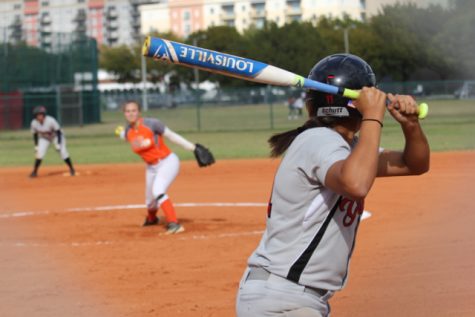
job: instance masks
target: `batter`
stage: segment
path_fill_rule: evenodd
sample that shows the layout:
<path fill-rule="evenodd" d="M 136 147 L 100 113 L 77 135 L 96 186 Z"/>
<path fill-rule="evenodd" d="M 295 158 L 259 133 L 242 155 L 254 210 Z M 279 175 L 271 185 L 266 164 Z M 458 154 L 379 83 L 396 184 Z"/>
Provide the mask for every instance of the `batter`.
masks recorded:
<path fill-rule="evenodd" d="M 412 97 L 387 95 L 375 88 L 375 76 L 370 66 L 356 55 L 338 54 L 324 58 L 311 69 L 309 79 L 353 89 L 361 89 L 360 98 L 352 103 L 349 99 L 313 91 L 307 92 L 306 101 L 309 119 L 302 127 L 272 136 L 269 141 L 274 157 L 285 154 L 275 176 L 268 209 L 266 230 L 257 248 L 250 257 L 239 287 L 236 309 L 238 317 L 264 316 L 311 317 L 330 316 L 329 299 L 346 285 L 350 259 L 354 248 L 356 235 L 364 206 L 364 200 L 377 176 L 396 176 L 420 174 L 429 170 L 429 146 L 417 118 L 417 105 Z M 390 101 L 388 111 L 400 125 L 406 141 L 404 151 L 380 151 L 379 144 L 386 106 L 386 97 Z"/>

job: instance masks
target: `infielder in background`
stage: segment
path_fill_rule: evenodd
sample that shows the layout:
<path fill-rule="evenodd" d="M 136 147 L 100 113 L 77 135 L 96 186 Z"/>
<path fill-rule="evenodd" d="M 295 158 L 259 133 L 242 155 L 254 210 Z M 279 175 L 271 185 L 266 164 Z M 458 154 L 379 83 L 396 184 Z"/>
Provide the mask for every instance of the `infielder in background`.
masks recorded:
<path fill-rule="evenodd" d="M 60 153 L 61 157 L 69 167 L 70 175 L 75 176 L 75 169 L 74 169 L 66 147 L 66 138 L 58 122 L 52 117 L 48 115 L 45 106 L 36 106 L 33 111 L 34 118 L 31 123 L 31 131 L 33 135 L 35 154 L 35 158 L 34 168 L 30 175 L 33 178 L 38 176 L 38 170 L 50 144 L 53 143 L 56 150 Z"/>
<path fill-rule="evenodd" d="M 353 251 L 357 229 L 364 209 L 364 201 L 376 177 L 415 175 L 427 172 L 429 168 L 429 146 L 418 120 L 416 101 L 410 96 L 386 94 L 375 88 L 375 76 L 369 64 L 355 55 L 338 54 L 324 58 L 310 70 L 309 78 L 321 82 L 353 89 L 362 89 L 359 99 L 353 102 L 348 99 L 314 91 L 307 91 L 306 102 L 309 119 L 304 125 L 296 129 L 272 136 L 269 140 L 274 158 L 285 154 L 276 173 L 268 210 L 267 226 L 259 245 L 248 260 L 248 266 L 241 281 L 237 297 L 237 316 L 242 317 L 269 316 L 306 317 L 327 316 L 331 313 L 328 301 L 335 292 L 343 288 L 347 280 L 350 258 Z M 379 149 L 380 140 L 386 106 L 386 97 L 391 101 L 387 108 L 392 117 L 400 124 L 405 140 L 405 147 L 402 152 Z"/>
<path fill-rule="evenodd" d="M 128 124 L 126 128 L 120 126 L 115 130 L 116 134 L 130 143 L 132 150 L 142 158 L 146 164 L 146 204 L 148 213 L 143 226 L 157 225 L 159 221 L 157 214 L 159 207 L 163 210 L 167 224 L 167 229 L 166 234 L 176 234 L 184 231 L 184 227 L 178 222 L 174 207 L 167 194 L 167 190 L 176 177 L 179 171 L 179 159 L 177 155 L 170 150 L 164 141 L 164 137 L 187 150 L 193 151 L 200 167 L 208 166 L 215 162 L 214 157 L 208 149 L 199 144 L 193 144 L 178 134 L 174 132 L 157 119 L 153 118 L 142 118 L 139 104 L 134 101 L 128 101 L 123 106 L 123 110 L 125 118 Z"/>

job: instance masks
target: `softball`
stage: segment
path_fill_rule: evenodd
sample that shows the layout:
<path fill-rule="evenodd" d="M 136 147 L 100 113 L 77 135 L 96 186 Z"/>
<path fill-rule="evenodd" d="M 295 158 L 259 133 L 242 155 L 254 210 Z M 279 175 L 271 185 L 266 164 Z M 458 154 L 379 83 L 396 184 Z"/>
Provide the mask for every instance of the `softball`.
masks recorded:
<path fill-rule="evenodd" d="M 429 107 L 427 103 L 421 103 L 418 108 L 419 116 L 418 114 L 419 119 L 423 119 L 428 115 Z"/>
<path fill-rule="evenodd" d="M 115 130 L 115 135 L 117 136 L 121 136 L 121 135 L 124 131 L 124 127 L 122 126 L 117 126 Z"/>

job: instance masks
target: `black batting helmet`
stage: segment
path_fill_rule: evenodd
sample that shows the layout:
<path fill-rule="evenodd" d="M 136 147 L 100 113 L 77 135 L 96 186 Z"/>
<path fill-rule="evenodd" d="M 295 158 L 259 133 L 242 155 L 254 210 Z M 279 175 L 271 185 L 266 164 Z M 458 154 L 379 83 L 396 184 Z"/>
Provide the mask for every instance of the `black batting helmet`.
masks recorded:
<path fill-rule="evenodd" d="M 41 114 L 46 115 L 47 111 L 46 112 L 46 107 L 45 107 L 41 105 L 37 106 L 33 109 L 33 114 L 35 117 L 39 114 Z"/>
<path fill-rule="evenodd" d="M 308 78 L 316 81 L 333 85 L 340 87 L 359 90 L 364 87 L 371 87 L 376 85 L 376 78 L 374 73 L 370 66 L 364 60 L 357 56 L 349 54 L 335 54 L 326 57 L 317 63 L 311 70 Z M 308 90 L 306 101 L 310 117 L 347 117 L 351 116 L 362 117 L 357 109 L 351 106 L 351 100 L 341 96 L 333 95 L 312 90 Z"/>

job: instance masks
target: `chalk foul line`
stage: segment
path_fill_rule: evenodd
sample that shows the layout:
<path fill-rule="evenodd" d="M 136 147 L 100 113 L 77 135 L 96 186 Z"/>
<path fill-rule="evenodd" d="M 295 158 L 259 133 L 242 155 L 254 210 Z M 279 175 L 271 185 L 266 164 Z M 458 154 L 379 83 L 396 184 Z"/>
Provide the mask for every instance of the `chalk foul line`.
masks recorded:
<path fill-rule="evenodd" d="M 9 212 L 0 214 L 0 219 L 10 218 L 25 217 L 47 215 L 54 213 L 60 213 L 64 212 L 68 213 L 75 212 L 87 212 L 110 211 L 123 211 L 137 209 L 142 209 L 146 208 L 146 204 L 128 204 L 124 205 L 116 205 L 91 207 L 68 208 L 61 211 L 29 211 Z M 200 207 L 266 207 L 268 203 L 244 202 L 235 203 L 231 202 L 215 202 L 213 203 L 175 203 L 175 207 L 183 207 L 187 208 Z M 364 220 L 372 216 L 371 212 L 365 210 L 363 212 L 361 220 Z"/>
<path fill-rule="evenodd" d="M 107 206 L 89 207 L 69 208 L 62 210 L 53 211 L 49 210 L 43 211 L 28 211 L 8 212 L 0 214 L 0 219 L 5 218 L 25 217 L 34 216 L 48 215 L 53 213 L 72 212 L 85 212 L 108 211 L 123 211 L 135 209 L 142 209 L 146 208 L 146 204 L 128 204 L 124 205 L 113 205 Z M 187 208 L 194 207 L 264 207 L 268 205 L 266 203 L 244 202 L 240 203 L 224 202 L 218 202 L 216 203 L 175 203 L 174 205 L 177 207 L 183 207 Z"/>
<path fill-rule="evenodd" d="M 93 212 L 110 211 L 121 211 L 146 208 L 144 204 L 129 204 L 127 205 L 117 205 L 92 207 L 70 208 L 59 211 L 23 211 L 6 213 L 0 214 L 0 219 L 37 216 L 47 215 L 55 213 Z M 63 247 L 78 247 L 103 246 L 127 243 L 123 241 L 93 241 L 79 242 L 57 243 L 41 243 L 37 242 L 27 243 L 18 241 L 7 243 L 0 241 L 0 246 L 31 247 L 48 247 L 52 246 Z M 264 231 L 250 231 L 246 232 L 240 232 L 216 234 L 188 235 L 179 236 L 177 240 L 209 240 L 248 236 L 261 235 Z M 176 203 L 175 205 L 179 207 L 235 207 L 266 207 L 267 203 L 244 202 L 240 203 L 220 202 L 215 203 Z M 365 220 L 373 215 L 370 211 L 365 210 L 362 215 L 361 220 Z M 159 233 L 158 236 L 162 236 L 165 234 Z"/>

